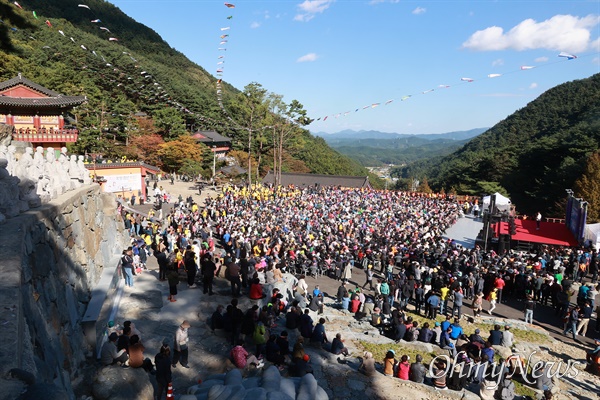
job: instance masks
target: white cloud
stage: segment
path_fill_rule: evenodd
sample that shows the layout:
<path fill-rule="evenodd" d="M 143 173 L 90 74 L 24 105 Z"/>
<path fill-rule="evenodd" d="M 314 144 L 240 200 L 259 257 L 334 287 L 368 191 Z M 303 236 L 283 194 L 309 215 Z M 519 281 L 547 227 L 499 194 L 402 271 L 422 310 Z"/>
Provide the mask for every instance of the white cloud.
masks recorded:
<path fill-rule="evenodd" d="M 590 46 L 590 50 L 595 52 L 599 52 L 600 50 L 600 38 L 597 39 L 591 42 Z"/>
<path fill-rule="evenodd" d="M 497 59 L 492 62 L 492 66 L 500 66 L 504 65 L 504 60 L 502 59 Z"/>
<path fill-rule="evenodd" d="M 417 15 L 422 14 L 426 12 L 426 8 L 421 7 L 417 7 L 412 11 L 412 15 L 413 14 Z"/>
<path fill-rule="evenodd" d="M 316 53 L 309 53 L 297 59 L 297 62 L 311 62 L 316 61 L 318 57 Z"/>
<path fill-rule="evenodd" d="M 534 60 L 534 61 L 538 63 L 546 62 L 550 59 L 548 57 L 542 56 L 543 57 L 539 57 Z"/>
<path fill-rule="evenodd" d="M 538 87 L 538 84 L 534 82 L 529 85 L 529 89 L 534 89 Z"/>
<path fill-rule="evenodd" d="M 597 64 L 595 65 L 600 65 L 600 57 L 596 57 L 592 59 L 592 63 Z"/>
<path fill-rule="evenodd" d="M 590 46 L 590 30 L 600 22 L 598 16 L 591 15 L 584 17 L 580 17 L 569 15 L 557 15 L 540 23 L 532 19 L 526 19 L 505 33 L 502 27 L 494 26 L 476 32 L 463 43 L 464 48 L 478 51 L 519 50 L 544 49 L 561 51 L 578 52 L 585 50 Z"/>
<path fill-rule="evenodd" d="M 399 0 L 371 0 L 369 3 L 369 5 L 375 5 L 387 2 L 393 4 L 398 3 L 401 1 Z"/>
<path fill-rule="evenodd" d="M 306 0 L 297 6 L 300 11 L 294 18 L 295 21 L 305 22 L 309 21 L 314 18 L 316 14 L 322 13 L 336 0 Z"/>
<path fill-rule="evenodd" d="M 250 28 L 255 29 L 261 26 L 262 25 L 258 22 L 255 21 L 251 23 Z"/>

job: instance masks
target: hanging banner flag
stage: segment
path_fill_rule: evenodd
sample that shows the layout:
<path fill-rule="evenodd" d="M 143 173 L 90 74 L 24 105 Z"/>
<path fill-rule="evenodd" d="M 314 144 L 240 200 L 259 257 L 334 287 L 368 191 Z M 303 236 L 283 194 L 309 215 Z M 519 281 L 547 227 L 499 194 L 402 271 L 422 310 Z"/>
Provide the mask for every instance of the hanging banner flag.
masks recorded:
<path fill-rule="evenodd" d="M 469 82 L 473 82 L 473 79 L 469 78 L 461 78 L 461 81 Z"/>
<path fill-rule="evenodd" d="M 502 76 L 502 74 L 488 74 L 487 77 L 490 78 L 494 78 Z"/>
<path fill-rule="evenodd" d="M 533 69 L 536 67 L 532 66 L 521 66 L 520 69 L 523 70 L 528 70 Z"/>
<path fill-rule="evenodd" d="M 559 57 L 563 57 L 568 59 L 569 60 L 575 59 L 578 57 L 576 56 L 565 52 L 561 52 L 558 56 Z"/>
<path fill-rule="evenodd" d="M 224 3 L 224 5 L 228 8 L 235 8 L 235 5 L 230 3 Z"/>

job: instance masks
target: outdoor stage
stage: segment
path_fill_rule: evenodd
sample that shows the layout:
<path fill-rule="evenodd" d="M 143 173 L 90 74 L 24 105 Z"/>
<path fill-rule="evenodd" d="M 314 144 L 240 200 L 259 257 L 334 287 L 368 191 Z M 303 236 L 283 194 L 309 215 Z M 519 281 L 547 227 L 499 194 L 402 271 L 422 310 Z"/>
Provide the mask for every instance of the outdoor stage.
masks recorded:
<path fill-rule="evenodd" d="M 578 246 L 578 242 L 565 224 L 548 222 L 541 222 L 539 231 L 536 228 L 536 220 L 527 220 L 515 219 L 516 233 L 510 237 L 512 241 L 549 244 L 548 245 L 571 246 L 571 247 Z M 496 237 L 509 234 L 509 226 L 508 222 L 498 222 L 492 227 Z"/>

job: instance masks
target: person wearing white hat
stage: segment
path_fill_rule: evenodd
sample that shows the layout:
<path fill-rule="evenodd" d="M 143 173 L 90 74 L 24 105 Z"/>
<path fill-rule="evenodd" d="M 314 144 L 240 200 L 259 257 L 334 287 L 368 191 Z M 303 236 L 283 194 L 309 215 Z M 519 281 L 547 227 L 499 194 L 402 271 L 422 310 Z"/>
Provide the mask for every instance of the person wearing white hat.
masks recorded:
<path fill-rule="evenodd" d="M 189 368 L 188 361 L 188 355 L 189 351 L 188 347 L 189 343 L 188 329 L 191 327 L 190 323 L 186 320 L 184 320 L 179 327 L 175 333 L 174 348 L 173 358 L 171 367 L 176 368 L 178 361 L 185 368 Z"/>

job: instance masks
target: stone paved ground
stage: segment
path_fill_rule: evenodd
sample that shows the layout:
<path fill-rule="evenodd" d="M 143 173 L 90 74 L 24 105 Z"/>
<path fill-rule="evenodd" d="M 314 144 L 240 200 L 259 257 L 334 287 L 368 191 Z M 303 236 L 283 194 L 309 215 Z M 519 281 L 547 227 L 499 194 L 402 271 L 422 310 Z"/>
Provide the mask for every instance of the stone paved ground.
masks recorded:
<path fill-rule="evenodd" d="M 219 303 L 225 305 L 231 300 L 226 280 L 216 279 L 216 296 L 203 295 L 201 289 L 188 289 L 184 281 L 178 287 L 177 303 L 167 302 L 168 288 L 165 282 L 158 281 L 157 266 L 154 257 L 149 257 L 149 271 L 135 277 L 134 289 L 126 288 L 116 320 L 121 323 L 127 319 L 133 320 L 142 334 L 147 356 L 153 359 L 163 339 L 167 336 L 171 340 L 178 325 L 185 319 L 191 321 L 190 338 L 190 368 L 177 367 L 173 372 L 176 399 L 200 378 L 204 380 L 211 375 L 222 373 L 233 367 L 227 359 L 231 347 L 222 335 L 211 332 L 205 321 Z M 374 399 L 459 398 L 462 393 L 449 391 L 442 394 L 422 385 L 418 385 L 379 375 L 370 380 L 355 372 L 359 361 L 356 357 L 360 353 L 356 341 L 365 337 L 365 326 L 355 323 L 349 315 L 331 307 L 325 307 L 326 326 L 329 333 L 342 332 L 353 356 L 341 363 L 331 354 L 319 349 L 307 348 L 307 352 L 311 355 L 316 377 L 331 399 L 364 398 Z M 576 380 L 566 381 L 558 399 L 579 399 L 594 398 L 600 383 L 597 378 L 583 372 Z M 585 345 L 554 340 L 549 348 L 543 352 L 542 358 L 551 360 L 582 359 Z M 191 193 L 197 201 L 216 192 L 204 190 L 202 197 L 190 184 L 176 182 L 174 186 L 167 183 L 164 187 L 176 196 L 181 194 L 185 197 Z M 339 282 L 325 277 L 307 279 L 311 288 L 317 283 L 326 293 L 335 294 Z M 503 303 L 497 309 L 500 315 L 519 319 L 521 312 Z M 356 270 L 353 280 L 362 285 L 364 278 L 362 270 Z M 245 311 L 251 304 L 243 296 L 240 300 L 240 308 Z M 368 336 L 371 341 L 387 341 L 372 331 Z M 258 375 L 261 371 L 251 370 L 245 372 L 249 376 Z M 297 333 L 293 332 L 289 334 L 291 344 L 295 341 Z M 149 205 L 135 207 L 146 212 Z M 317 316 L 313 314 L 313 320 L 318 320 Z M 563 339 L 554 332 L 553 336 Z M 273 330 L 279 332 L 281 327 Z"/>

